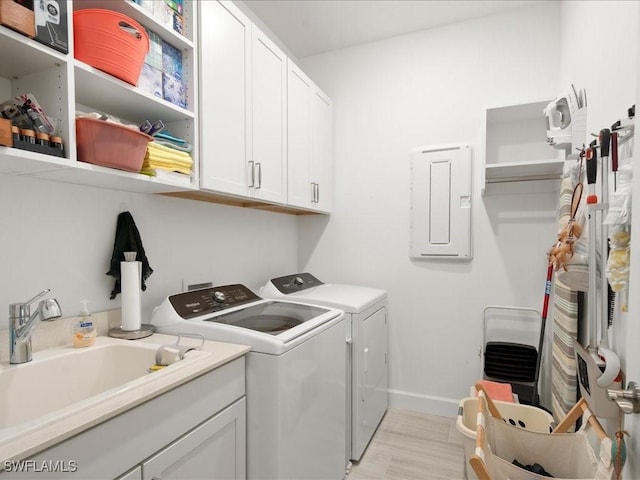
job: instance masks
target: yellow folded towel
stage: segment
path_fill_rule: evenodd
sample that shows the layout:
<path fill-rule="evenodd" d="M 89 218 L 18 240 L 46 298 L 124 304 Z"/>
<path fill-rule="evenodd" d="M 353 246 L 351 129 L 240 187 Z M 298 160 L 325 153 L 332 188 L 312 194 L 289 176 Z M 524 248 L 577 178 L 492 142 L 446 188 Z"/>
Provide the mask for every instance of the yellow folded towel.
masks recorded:
<path fill-rule="evenodd" d="M 178 154 L 184 156 L 188 156 L 190 157 L 189 153 L 179 150 L 154 142 L 149 142 L 148 146 L 148 150 L 154 152 L 160 152 L 170 154 Z"/>
<path fill-rule="evenodd" d="M 151 164 L 156 163 L 172 163 L 186 168 L 190 168 L 193 164 L 193 161 L 190 159 L 174 158 L 176 157 L 164 156 L 157 155 L 145 155 L 144 160 L 145 161 Z"/>
<path fill-rule="evenodd" d="M 145 157 L 151 159 L 158 158 L 166 160 L 174 160 L 182 164 L 189 165 L 193 163 L 192 158 L 188 155 L 181 154 L 177 153 L 175 154 L 162 152 L 158 152 L 147 149 L 146 154 L 145 152 Z"/>
<path fill-rule="evenodd" d="M 145 159 L 143 162 L 142 169 L 155 169 L 160 168 L 166 170 L 173 171 L 177 171 L 189 175 L 191 174 L 192 166 L 190 165 L 186 165 L 182 163 L 173 161 L 169 161 L 161 159 L 155 159 L 151 160 Z"/>

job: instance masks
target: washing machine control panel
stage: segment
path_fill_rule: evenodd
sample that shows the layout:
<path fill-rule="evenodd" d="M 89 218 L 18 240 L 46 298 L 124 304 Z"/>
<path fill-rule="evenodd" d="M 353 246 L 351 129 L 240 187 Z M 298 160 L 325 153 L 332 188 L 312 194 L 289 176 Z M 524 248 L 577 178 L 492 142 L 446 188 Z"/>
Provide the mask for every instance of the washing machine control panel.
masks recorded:
<path fill-rule="evenodd" d="M 299 273 L 297 274 L 289 275 L 272 279 L 271 281 L 276 288 L 283 294 L 289 294 L 315 287 L 324 284 L 310 273 Z"/>
<path fill-rule="evenodd" d="M 262 299 L 245 286 L 240 284 L 229 285 L 207 288 L 185 292 L 173 295 L 169 297 L 169 301 L 175 310 L 182 318 L 187 319 L 215 313 L 250 302 Z"/>

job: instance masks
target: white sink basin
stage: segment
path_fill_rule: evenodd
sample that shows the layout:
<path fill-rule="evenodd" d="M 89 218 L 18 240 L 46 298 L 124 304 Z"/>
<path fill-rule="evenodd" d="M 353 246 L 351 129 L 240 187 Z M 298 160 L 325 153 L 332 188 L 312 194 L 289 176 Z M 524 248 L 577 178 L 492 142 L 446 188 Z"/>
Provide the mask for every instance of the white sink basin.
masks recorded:
<path fill-rule="evenodd" d="M 174 370 L 184 364 L 190 363 L 188 358 L 156 372 L 148 374 L 148 368 L 155 363 L 155 354 L 159 345 L 122 341 L 110 344 L 109 339 L 103 339 L 105 344 L 85 348 L 61 347 L 33 355 L 35 359 L 28 363 L 8 366 L 0 371 L 0 426 L 0 430 L 12 428 L 77 404 L 78 408 L 82 408 L 93 400 L 98 400 L 144 382 L 152 376 L 161 376 L 167 370 Z M 203 354 L 204 352 L 192 352 L 187 356 Z"/>

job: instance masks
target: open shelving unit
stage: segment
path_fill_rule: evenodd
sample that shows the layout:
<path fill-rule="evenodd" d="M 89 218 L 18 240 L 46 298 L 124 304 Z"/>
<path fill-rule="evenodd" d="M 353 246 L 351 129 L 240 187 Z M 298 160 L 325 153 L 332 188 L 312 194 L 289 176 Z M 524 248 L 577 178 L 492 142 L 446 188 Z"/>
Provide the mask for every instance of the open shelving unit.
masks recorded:
<path fill-rule="evenodd" d="M 64 54 L 0 25 L 0 49 L 4 53 L 0 66 L 0 101 L 25 93 L 32 93 L 48 115 L 59 119 L 61 135 L 65 145 L 65 157 L 63 158 L 6 147 L 0 147 L 0 173 L 29 176 L 71 183 L 142 193 L 164 193 L 197 189 L 199 181 L 197 123 L 197 53 L 194 40 L 196 33 L 196 7 L 190 2 L 184 2 L 184 17 L 188 26 L 183 35 L 164 25 L 137 4 L 127 0 L 78 0 L 67 2 L 70 53 Z M 117 11 L 134 19 L 180 50 L 183 55 L 183 74 L 188 93 L 186 109 L 149 94 L 125 82 L 75 59 L 73 53 L 73 10 L 86 8 L 103 8 Z M 188 182 L 175 182 L 86 163 L 77 158 L 75 126 L 75 111 L 88 109 L 113 115 L 134 124 L 161 119 L 172 133 L 186 140 L 193 145 L 194 170 Z"/>
<path fill-rule="evenodd" d="M 484 115 L 484 184 L 494 183 L 537 180 L 552 180 L 559 179 L 562 173 L 564 162 L 563 152 L 554 149 L 546 143 L 546 131 L 543 110 L 550 100 L 546 100 L 486 109 Z"/>

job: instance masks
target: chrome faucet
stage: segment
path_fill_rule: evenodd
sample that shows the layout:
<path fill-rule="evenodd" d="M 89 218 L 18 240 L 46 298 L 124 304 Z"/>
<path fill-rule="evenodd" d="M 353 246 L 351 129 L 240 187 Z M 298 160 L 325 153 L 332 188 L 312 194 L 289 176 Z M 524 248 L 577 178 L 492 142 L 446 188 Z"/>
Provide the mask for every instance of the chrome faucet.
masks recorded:
<path fill-rule="evenodd" d="M 58 318 L 63 314 L 57 300 L 51 298 L 40 301 L 36 310 L 32 315 L 30 312 L 30 305 L 48 293 L 51 289 L 46 289 L 28 301 L 23 303 L 9 304 L 10 341 L 10 364 L 19 364 L 28 362 L 32 360 L 32 354 L 31 335 L 41 321 L 50 321 Z"/>

